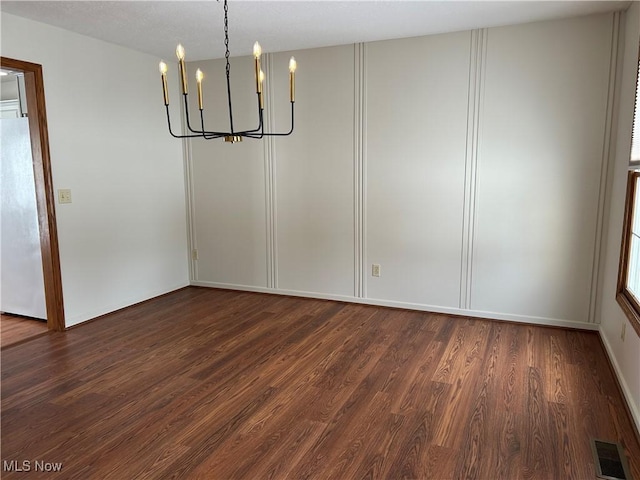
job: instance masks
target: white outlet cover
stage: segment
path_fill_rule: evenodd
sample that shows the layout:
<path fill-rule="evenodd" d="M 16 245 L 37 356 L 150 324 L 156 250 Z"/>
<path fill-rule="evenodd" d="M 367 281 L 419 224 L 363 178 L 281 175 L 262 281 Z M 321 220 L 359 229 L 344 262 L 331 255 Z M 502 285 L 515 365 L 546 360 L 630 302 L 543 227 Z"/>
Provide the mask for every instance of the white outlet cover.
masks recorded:
<path fill-rule="evenodd" d="M 67 204 L 72 203 L 71 194 L 71 190 L 69 189 L 59 189 L 58 192 L 58 203 L 63 204 Z"/>

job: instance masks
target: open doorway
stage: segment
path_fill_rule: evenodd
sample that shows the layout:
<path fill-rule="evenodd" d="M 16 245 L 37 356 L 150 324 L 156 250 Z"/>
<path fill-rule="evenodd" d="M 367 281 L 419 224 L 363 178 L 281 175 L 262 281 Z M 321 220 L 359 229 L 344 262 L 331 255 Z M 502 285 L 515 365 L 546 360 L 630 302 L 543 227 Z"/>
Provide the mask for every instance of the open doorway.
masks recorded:
<path fill-rule="evenodd" d="M 0 246 L 0 324 L 1 332 L 0 345 L 4 347 L 46 332 L 48 328 L 44 290 L 43 270 L 40 243 L 34 174 L 23 73 L 2 69 L 0 73 L 0 182 L 2 186 L 0 190 L 0 231 L 2 235 Z"/>
<path fill-rule="evenodd" d="M 44 288 L 44 300 L 46 312 L 46 322 L 48 330 L 61 331 L 65 329 L 62 289 L 54 200 L 49 149 L 42 69 L 40 65 L 4 57 L 0 57 L 1 68 L 20 75 L 24 79 L 23 87 L 26 104 L 27 118 L 32 159 L 34 185 L 42 269 L 42 277 Z"/>

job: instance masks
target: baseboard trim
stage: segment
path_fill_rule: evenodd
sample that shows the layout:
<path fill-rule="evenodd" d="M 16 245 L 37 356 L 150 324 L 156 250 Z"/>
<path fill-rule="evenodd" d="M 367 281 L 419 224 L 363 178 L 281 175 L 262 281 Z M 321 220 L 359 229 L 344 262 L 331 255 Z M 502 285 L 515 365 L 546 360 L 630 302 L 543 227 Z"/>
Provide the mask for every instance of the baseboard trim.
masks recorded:
<path fill-rule="evenodd" d="M 576 329 L 581 330 L 598 331 L 599 327 L 597 324 L 560 319 L 499 313 L 495 312 L 470 310 L 465 309 L 387 300 L 371 298 L 360 298 L 351 296 L 335 294 L 326 294 L 322 293 L 251 286 L 246 285 L 199 281 L 195 281 L 190 284 L 196 286 L 263 293 L 337 301 L 387 307 L 421 311 L 496 320 L 535 325 Z"/>
<path fill-rule="evenodd" d="M 634 426 L 634 430 L 639 443 L 640 443 L 640 411 L 635 405 L 628 385 L 624 377 L 621 373 L 620 368 L 615 356 L 612 348 L 606 336 L 602 330 L 599 330 L 599 336 L 608 359 L 619 389 L 622 393 L 629 415 L 632 418 Z"/>

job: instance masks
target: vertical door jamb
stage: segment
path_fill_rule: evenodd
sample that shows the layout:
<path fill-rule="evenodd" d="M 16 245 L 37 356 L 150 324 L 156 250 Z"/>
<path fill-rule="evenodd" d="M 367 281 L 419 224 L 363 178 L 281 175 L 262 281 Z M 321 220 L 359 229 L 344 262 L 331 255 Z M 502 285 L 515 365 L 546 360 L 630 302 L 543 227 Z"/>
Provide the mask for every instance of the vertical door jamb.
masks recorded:
<path fill-rule="evenodd" d="M 63 331 L 65 327 L 63 296 L 55 208 L 55 199 L 52 178 L 44 90 L 44 85 L 41 65 L 0 56 L 0 63 L 3 68 L 22 71 L 24 74 L 35 184 L 36 188 L 36 199 L 42 256 L 47 322 L 49 330 Z"/>

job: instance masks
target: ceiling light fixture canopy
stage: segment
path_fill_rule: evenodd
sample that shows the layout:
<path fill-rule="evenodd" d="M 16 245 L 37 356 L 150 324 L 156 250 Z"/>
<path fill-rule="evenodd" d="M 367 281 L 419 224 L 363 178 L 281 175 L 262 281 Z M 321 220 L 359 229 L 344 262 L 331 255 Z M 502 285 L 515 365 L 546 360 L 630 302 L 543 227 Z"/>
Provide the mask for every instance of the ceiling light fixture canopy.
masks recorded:
<path fill-rule="evenodd" d="M 294 131 L 295 77 L 297 66 L 296 60 L 292 56 L 289 63 L 289 86 L 291 110 L 291 126 L 289 132 L 279 133 L 264 132 L 264 85 L 265 75 L 261 68 L 261 60 L 262 50 L 259 43 L 255 42 L 253 49 L 258 113 L 258 125 L 255 129 L 238 131 L 234 128 L 232 103 L 231 98 L 229 35 L 228 34 L 228 2 L 224 0 L 224 21 L 227 97 L 228 101 L 229 131 L 225 132 L 212 131 L 206 130 L 204 125 L 202 85 L 204 78 L 203 72 L 198 68 L 196 72 L 198 107 L 200 114 L 200 130 L 194 129 L 191 125 L 188 101 L 188 86 L 185 62 L 185 48 L 180 44 L 176 47 L 176 53 L 181 80 L 181 85 L 184 102 L 184 118 L 186 127 L 190 133 L 183 135 L 175 134 L 172 130 L 169 109 L 169 99 L 167 83 L 168 66 L 164 61 L 160 61 L 159 68 L 161 75 L 164 103 L 166 111 L 168 127 L 171 135 L 176 138 L 203 138 L 209 140 L 219 138 L 224 138 L 225 142 L 235 143 L 240 141 L 244 138 L 260 139 L 269 136 L 288 136 Z"/>

